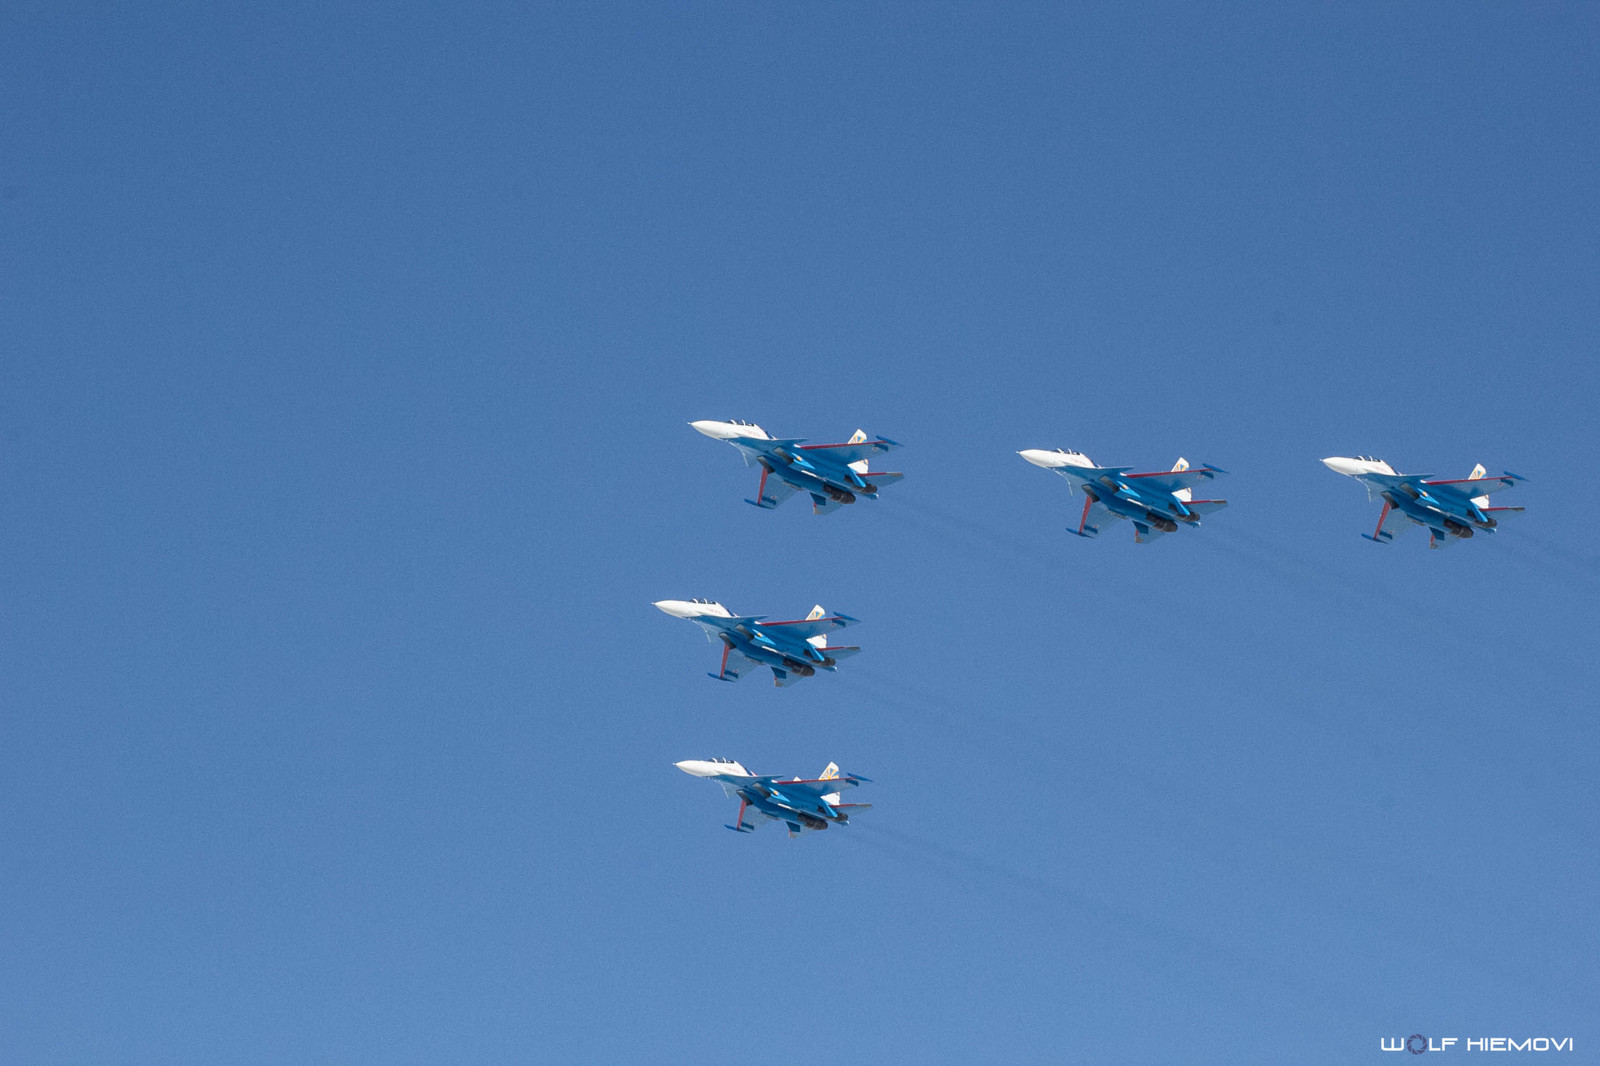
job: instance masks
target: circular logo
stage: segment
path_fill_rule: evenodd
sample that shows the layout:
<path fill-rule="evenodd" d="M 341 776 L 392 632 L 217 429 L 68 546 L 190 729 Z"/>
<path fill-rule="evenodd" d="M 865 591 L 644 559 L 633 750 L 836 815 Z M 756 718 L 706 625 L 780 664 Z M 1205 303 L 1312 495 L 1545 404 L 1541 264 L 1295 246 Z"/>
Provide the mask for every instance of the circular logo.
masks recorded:
<path fill-rule="evenodd" d="M 1428 1051 L 1428 1041 L 1426 1037 L 1420 1034 L 1413 1034 L 1407 1038 L 1405 1045 L 1406 1050 L 1413 1054 L 1420 1054 Z"/>

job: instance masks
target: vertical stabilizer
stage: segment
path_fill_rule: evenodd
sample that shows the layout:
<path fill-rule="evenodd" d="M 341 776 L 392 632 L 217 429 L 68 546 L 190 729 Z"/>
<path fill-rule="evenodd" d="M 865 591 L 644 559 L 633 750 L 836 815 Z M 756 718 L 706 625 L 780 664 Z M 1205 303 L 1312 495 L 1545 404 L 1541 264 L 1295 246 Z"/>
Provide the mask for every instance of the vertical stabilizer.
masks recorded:
<path fill-rule="evenodd" d="M 1176 490 L 1173 494 L 1175 498 L 1186 503 L 1192 500 L 1192 489 L 1187 487 Z M 1172 472 L 1178 472 L 1187 471 L 1190 467 L 1185 457 L 1179 457 L 1172 469 Z"/>
<path fill-rule="evenodd" d="M 831 761 L 820 775 L 819 780 L 832 780 L 839 777 L 839 768 L 835 762 Z M 822 802 L 832 806 L 840 803 L 840 793 L 835 792 L 821 796 Z"/>
<path fill-rule="evenodd" d="M 1469 480 L 1475 480 L 1486 476 L 1486 469 L 1483 464 L 1477 463 L 1468 476 Z M 1491 502 L 1487 494 L 1482 496 L 1474 497 L 1471 501 L 1474 505 L 1480 508 L 1487 507 Z"/>
<path fill-rule="evenodd" d="M 820 634 L 806 638 L 806 642 L 816 648 L 824 648 L 827 643 L 827 634 Z M 813 607 L 806 620 L 810 621 L 822 618 L 827 613 L 820 604 Z"/>
<path fill-rule="evenodd" d="M 860 474 L 868 473 L 868 460 L 863 459 L 849 464 L 849 468 Z M 849 444 L 857 444 L 866 442 L 868 438 L 863 429 L 858 428 L 848 441 Z"/>

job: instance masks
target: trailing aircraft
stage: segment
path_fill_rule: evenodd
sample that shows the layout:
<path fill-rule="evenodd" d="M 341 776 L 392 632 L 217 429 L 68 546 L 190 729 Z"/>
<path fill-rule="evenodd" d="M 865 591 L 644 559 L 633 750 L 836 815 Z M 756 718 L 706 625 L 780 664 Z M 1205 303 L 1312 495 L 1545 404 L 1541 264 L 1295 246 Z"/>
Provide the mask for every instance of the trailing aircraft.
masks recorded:
<path fill-rule="evenodd" d="M 818 779 L 783 778 L 754 775 L 738 762 L 722 759 L 679 761 L 675 765 L 686 773 L 720 782 L 728 798 L 739 798 L 740 805 L 735 824 L 725 827 L 736 832 L 752 832 L 770 820 L 786 823 L 791 838 L 809 830 L 825 830 L 830 824 L 847 825 L 851 815 L 869 809 L 871 804 L 846 804 L 840 802 L 841 791 L 870 780 L 854 774 L 840 775 L 837 764 L 830 762 Z"/>
<path fill-rule="evenodd" d="M 869 471 L 868 458 L 900 446 L 884 438 L 869 439 L 860 428 L 843 444 L 804 444 L 805 438 L 775 439 L 759 426 L 749 422 L 702 420 L 689 423 L 699 433 L 729 443 L 740 451 L 747 465 L 759 465 L 762 471 L 756 499 L 744 501 L 764 509 L 773 509 L 798 491 L 805 491 L 812 497 L 814 514 L 827 514 L 864 496 L 874 497 L 882 485 L 903 478 L 903 473 Z"/>
<path fill-rule="evenodd" d="M 1226 507 L 1227 500 L 1193 499 L 1194 487 L 1227 472 L 1207 464 L 1193 470 L 1182 457 L 1170 471 L 1131 473 L 1129 467 L 1099 468 L 1081 451 L 1031 449 L 1018 452 L 1026 461 L 1064 476 L 1070 488 L 1076 483 L 1087 497 L 1078 527 L 1068 530 L 1082 537 L 1098 536 L 1108 519 L 1127 519 L 1133 523 L 1136 542 L 1145 543 L 1179 528 L 1179 524 L 1198 526 L 1201 516 Z"/>
<path fill-rule="evenodd" d="M 765 622 L 765 616 L 733 616 L 722 604 L 707 600 L 660 600 L 652 604 L 667 614 L 695 622 L 706 634 L 708 641 L 724 644 L 720 671 L 708 677 L 731 682 L 760 667 L 771 668 L 777 687 L 786 686 L 801 678 L 813 676 L 818 668 L 833 671 L 838 661 L 860 652 L 859 646 L 828 646 L 826 634 L 859 621 L 844 614 L 827 614 L 819 604 L 802 620 Z"/>
<path fill-rule="evenodd" d="M 1489 507 L 1491 493 L 1511 488 L 1526 479 L 1509 472 L 1490 478 L 1480 462 L 1465 479 L 1428 480 L 1434 475 L 1399 475 L 1386 461 L 1370 456 L 1324 458 L 1322 462 L 1335 472 L 1358 479 L 1366 486 L 1370 500 L 1383 499 L 1383 506 L 1375 533 L 1362 536 L 1377 543 L 1388 543 L 1416 524 L 1430 530 L 1430 549 L 1444 547 L 1453 539 L 1470 539 L 1476 530 L 1494 532 L 1503 518 L 1524 512 L 1524 507 Z"/>

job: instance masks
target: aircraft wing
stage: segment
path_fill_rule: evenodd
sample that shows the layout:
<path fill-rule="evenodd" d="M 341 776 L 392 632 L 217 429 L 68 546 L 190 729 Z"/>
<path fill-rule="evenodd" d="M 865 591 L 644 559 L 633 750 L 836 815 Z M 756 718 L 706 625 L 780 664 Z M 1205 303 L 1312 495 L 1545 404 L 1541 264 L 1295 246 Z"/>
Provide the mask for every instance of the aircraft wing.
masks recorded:
<path fill-rule="evenodd" d="M 735 825 L 725 826 L 737 832 L 753 832 L 768 822 L 774 820 L 771 816 L 750 805 L 747 801 L 741 798 Z"/>
<path fill-rule="evenodd" d="M 1430 490 L 1441 488 L 1470 499 L 1489 494 L 1513 487 L 1523 479 L 1508 472 L 1504 476 L 1463 479 L 1450 479 L 1424 482 Z"/>
<path fill-rule="evenodd" d="M 707 675 L 720 680 L 737 681 L 753 671 L 766 665 L 751 658 L 725 644 L 724 651 L 719 673 Z"/>
<path fill-rule="evenodd" d="M 817 452 L 836 462 L 846 465 L 868 459 L 872 456 L 881 454 L 899 446 L 897 443 L 883 438 L 873 440 L 832 444 L 803 445 L 800 450 Z"/>
<path fill-rule="evenodd" d="M 1389 543 L 1409 530 L 1414 524 L 1404 513 L 1390 504 L 1386 499 L 1374 534 L 1362 536 L 1379 543 Z"/>
<path fill-rule="evenodd" d="M 772 635 L 775 639 L 783 642 L 808 640 L 812 637 L 824 634 L 844 627 L 858 620 L 841 614 L 831 614 L 820 618 L 760 623 L 759 628 L 773 631 Z"/>
<path fill-rule="evenodd" d="M 733 616 L 727 617 L 711 615 L 701 615 L 690 619 L 703 630 L 708 640 L 714 643 L 722 640 L 722 633 L 742 627 L 748 628 L 760 622 L 766 616 Z"/>
<path fill-rule="evenodd" d="M 746 502 L 764 509 L 775 509 L 797 491 L 796 487 L 780 478 L 770 476 L 770 471 L 763 467 L 756 500 L 747 499 Z"/>
<path fill-rule="evenodd" d="M 1380 499 L 1384 490 L 1403 490 L 1402 486 L 1410 486 L 1413 491 L 1406 494 L 1413 496 L 1426 490 L 1427 479 L 1433 475 L 1388 475 L 1377 473 L 1358 473 L 1351 475 L 1364 484 L 1368 491 L 1369 499 Z"/>
<path fill-rule="evenodd" d="M 837 778 L 792 781 L 773 778 L 763 778 L 762 782 L 782 795 L 819 801 L 823 796 L 858 786 L 860 779 L 848 776 L 842 776 Z"/>
<path fill-rule="evenodd" d="M 1192 488 L 1211 480 L 1223 471 L 1208 465 L 1180 471 L 1162 471 L 1143 473 L 1124 473 L 1119 476 L 1132 480 L 1139 479 L 1134 487 L 1142 491 L 1149 488 L 1168 493 L 1174 493 L 1183 488 Z"/>
<path fill-rule="evenodd" d="M 1068 531 L 1084 537 L 1095 537 L 1114 520 L 1119 517 L 1094 498 L 1086 498 L 1084 508 L 1077 528 Z"/>

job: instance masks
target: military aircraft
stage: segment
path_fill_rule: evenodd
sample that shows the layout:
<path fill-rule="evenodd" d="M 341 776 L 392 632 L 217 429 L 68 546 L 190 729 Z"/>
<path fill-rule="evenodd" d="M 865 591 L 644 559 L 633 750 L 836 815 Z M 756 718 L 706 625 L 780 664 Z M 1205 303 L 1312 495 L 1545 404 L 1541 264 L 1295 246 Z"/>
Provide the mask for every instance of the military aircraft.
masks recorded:
<path fill-rule="evenodd" d="M 1322 462 L 1334 471 L 1364 482 L 1370 499 L 1383 499 L 1383 508 L 1374 534 L 1362 536 L 1377 543 L 1388 543 L 1416 524 L 1430 531 L 1430 549 L 1444 547 L 1453 539 L 1471 539 L 1475 530 L 1494 531 L 1502 518 L 1525 511 L 1522 507 L 1489 507 L 1491 493 L 1512 487 L 1525 479 L 1509 472 L 1490 478 L 1480 462 L 1465 479 L 1428 480 L 1432 475 L 1399 475 L 1386 461 L 1370 456 L 1324 458 Z"/>
<path fill-rule="evenodd" d="M 690 423 L 699 433 L 734 445 L 743 455 L 746 465 L 759 465 L 762 471 L 756 499 L 744 501 L 764 509 L 774 509 L 797 491 L 810 493 L 815 514 L 827 514 L 864 496 L 873 497 L 882 485 L 903 478 L 903 473 L 868 471 L 868 458 L 899 446 L 896 442 L 881 438 L 869 440 L 860 428 L 843 444 L 804 444 L 804 438 L 774 439 L 758 425 L 748 422 L 703 420 Z"/>
<path fill-rule="evenodd" d="M 1201 515 L 1216 511 L 1227 505 L 1227 500 L 1193 500 L 1193 487 L 1227 472 L 1206 464 L 1195 470 L 1181 457 L 1170 471 L 1130 473 L 1128 467 L 1097 468 L 1084 453 L 1061 450 L 1028 449 L 1017 453 L 1034 465 L 1057 472 L 1068 480 L 1069 494 L 1074 483 L 1082 487 L 1086 500 L 1078 528 L 1068 531 L 1087 538 L 1098 535 L 1107 519 L 1128 519 L 1133 523 L 1136 541 L 1142 544 L 1178 529 L 1179 523 L 1198 526 Z"/>
<path fill-rule="evenodd" d="M 697 623 L 712 643 L 720 641 L 724 646 L 719 673 L 707 675 L 723 681 L 735 681 L 758 667 L 769 667 L 779 688 L 813 675 L 818 668 L 833 671 L 838 661 L 862 650 L 855 646 L 828 646 L 826 633 L 858 622 L 844 614 L 827 614 L 819 604 L 802 620 L 764 622 L 765 616 L 733 616 L 722 604 L 707 600 L 660 600 L 653 604 L 665 613 Z"/>
<path fill-rule="evenodd" d="M 847 825 L 851 814 L 870 809 L 870 804 L 840 804 L 840 792 L 870 779 L 851 774 L 841 776 L 835 763 L 830 762 L 818 779 L 808 780 L 754 775 L 738 762 L 723 759 L 679 761 L 675 765 L 688 774 L 718 781 L 729 798 L 739 798 L 740 805 L 736 823 L 725 827 L 738 832 L 753 832 L 768 821 L 783 821 L 793 838 L 808 830 L 825 830 L 830 824 Z"/>

